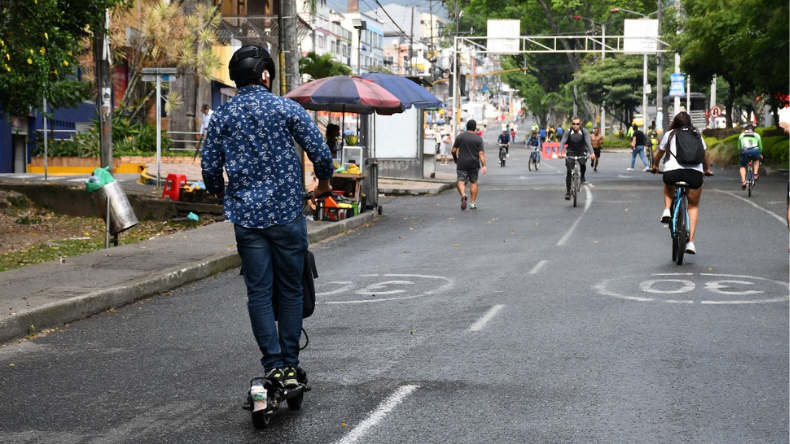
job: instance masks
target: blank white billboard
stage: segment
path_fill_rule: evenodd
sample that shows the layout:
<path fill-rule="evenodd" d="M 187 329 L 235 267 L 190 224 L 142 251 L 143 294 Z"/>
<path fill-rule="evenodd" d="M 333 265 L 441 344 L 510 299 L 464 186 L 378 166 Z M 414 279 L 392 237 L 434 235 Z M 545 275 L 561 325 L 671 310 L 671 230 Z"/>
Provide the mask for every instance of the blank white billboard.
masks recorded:
<path fill-rule="evenodd" d="M 657 52 L 658 48 L 658 20 L 648 19 L 626 19 L 624 22 L 624 37 L 623 52 L 629 54 L 653 54 Z"/>
<path fill-rule="evenodd" d="M 487 48 L 489 53 L 493 53 L 506 55 L 519 53 L 520 20 L 497 20 L 489 19 L 487 22 Z"/>

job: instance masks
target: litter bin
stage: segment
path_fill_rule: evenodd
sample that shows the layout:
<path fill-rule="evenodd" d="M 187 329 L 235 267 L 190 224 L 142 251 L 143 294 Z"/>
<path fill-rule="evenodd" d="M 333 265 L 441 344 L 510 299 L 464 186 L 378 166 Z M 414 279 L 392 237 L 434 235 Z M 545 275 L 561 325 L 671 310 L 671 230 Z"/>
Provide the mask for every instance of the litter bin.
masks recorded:
<path fill-rule="evenodd" d="M 93 193 L 96 202 L 102 217 L 106 219 L 107 215 L 107 205 L 109 199 L 110 217 L 110 234 L 115 235 L 137 225 L 138 221 L 129 201 L 123 190 L 116 180 L 106 184 Z"/>
<path fill-rule="evenodd" d="M 96 169 L 91 177 L 86 184 L 86 188 L 93 196 L 102 217 L 106 220 L 108 215 L 107 212 L 109 206 L 109 233 L 114 236 L 138 224 L 138 220 L 123 190 L 119 184 L 108 171 L 109 167 Z"/>

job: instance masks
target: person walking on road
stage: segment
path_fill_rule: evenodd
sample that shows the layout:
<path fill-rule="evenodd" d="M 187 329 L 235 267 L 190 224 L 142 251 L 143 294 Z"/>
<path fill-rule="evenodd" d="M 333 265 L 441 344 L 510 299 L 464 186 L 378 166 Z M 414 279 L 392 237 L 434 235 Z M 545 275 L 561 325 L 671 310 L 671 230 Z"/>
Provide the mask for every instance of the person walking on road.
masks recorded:
<path fill-rule="evenodd" d="M 649 171 L 648 163 L 645 157 L 644 151 L 646 142 L 645 143 L 646 135 L 640 130 L 636 124 L 631 127 L 632 133 L 631 140 L 632 156 L 630 166 L 627 170 L 632 172 L 634 169 L 636 156 L 639 155 L 644 165 L 643 171 Z"/>
<path fill-rule="evenodd" d="M 596 173 L 599 162 L 603 137 L 600 132 L 600 127 L 596 127 L 593 134 L 590 137 L 591 145 L 593 149 L 595 156 L 593 160 L 591 160 L 591 165 Z"/>
<path fill-rule="evenodd" d="M 478 173 L 486 174 L 487 169 L 483 142 L 482 138 L 473 132 L 476 127 L 476 120 L 469 120 L 467 123 L 467 131 L 458 136 L 452 146 L 452 155 L 457 167 L 457 180 L 458 191 L 461 196 L 461 209 L 466 210 L 469 197 L 466 193 L 465 184 L 468 180 L 471 196 L 470 210 L 477 210 L 476 200 L 478 191 Z"/>
<path fill-rule="evenodd" d="M 596 157 L 593 151 L 589 134 L 586 129 L 581 127 L 581 119 L 573 116 L 571 129 L 565 132 L 560 143 L 560 151 L 567 143 L 568 147 L 566 153 L 566 189 L 565 200 L 570 200 L 571 176 L 574 165 L 576 160 L 568 158 L 567 156 L 579 157 L 589 154 L 592 162 Z M 581 179 L 582 184 L 588 183 L 585 178 L 586 168 L 586 160 L 579 160 Z"/>
<path fill-rule="evenodd" d="M 234 53 L 229 63 L 229 73 L 239 92 L 216 111 L 208 128 L 202 160 L 202 175 L 209 193 L 224 193 L 223 205 L 226 219 L 234 224 L 237 248 L 242 264 L 242 273 L 247 289 L 249 315 L 254 336 L 262 355 L 261 361 L 265 377 L 284 387 L 293 387 L 306 380 L 306 374 L 299 366 L 299 346 L 303 317 L 303 270 L 308 243 L 306 221 L 302 214 L 304 203 L 302 186 L 303 170 L 294 142 L 298 143 L 311 161 L 318 183 L 314 191 L 314 198 L 331 191 L 330 181 L 333 173 L 332 155 L 317 125 L 306 111 L 297 102 L 272 94 L 270 89 L 276 73 L 274 62 L 266 49 L 256 46 L 244 46 Z M 278 313 L 273 310 L 273 298 L 278 301 Z M 228 176 L 227 188 L 224 183 L 223 168 Z"/>

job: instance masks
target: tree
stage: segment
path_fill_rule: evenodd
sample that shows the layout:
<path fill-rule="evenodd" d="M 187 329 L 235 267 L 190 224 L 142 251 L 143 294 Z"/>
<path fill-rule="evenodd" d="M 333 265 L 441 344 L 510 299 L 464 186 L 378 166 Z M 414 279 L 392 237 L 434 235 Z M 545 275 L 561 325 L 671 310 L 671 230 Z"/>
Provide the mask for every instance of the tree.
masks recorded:
<path fill-rule="evenodd" d="M 747 94 L 751 96 L 764 95 L 774 109 L 775 116 L 783 96 L 788 94 L 788 21 L 788 3 L 768 0 L 686 0 L 682 14 L 675 15 L 673 25 L 682 30 L 678 35 L 669 34 L 673 48 L 681 54 L 681 69 L 696 79 L 709 82 L 715 74 L 725 79 L 729 86 L 728 96 L 725 101 L 728 128 L 732 126 L 733 105 L 740 96 Z"/>
<path fill-rule="evenodd" d="M 130 113 L 130 118 L 144 120 L 156 89 L 148 82 L 142 82 L 142 69 L 149 67 L 178 67 L 182 74 L 186 71 L 194 72 L 201 77 L 210 79 L 213 71 L 220 66 L 220 58 L 210 47 L 216 40 L 215 30 L 219 22 L 216 7 L 209 8 L 201 4 L 196 5 L 193 13 L 187 14 L 178 2 L 169 2 L 165 0 L 140 0 L 138 21 L 140 28 L 127 39 L 124 16 L 133 12 L 125 7 L 116 7 L 112 13 L 110 29 L 110 45 L 115 63 L 126 63 L 129 69 L 129 78 L 125 94 L 120 100 L 120 107 Z M 180 95 L 172 91 L 167 96 L 168 111 L 179 108 L 183 99 Z M 93 80 L 91 75 L 94 62 L 90 54 L 84 54 L 80 59 L 80 64 L 86 68 L 86 78 Z"/>
<path fill-rule="evenodd" d="M 300 59 L 299 64 L 299 74 L 311 76 L 312 80 L 339 75 L 349 75 L 353 70 L 349 67 L 333 60 L 331 53 L 327 53 L 320 56 L 314 52 L 309 52 L 306 56 Z"/>
<path fill-rule="evenodd" d="M 628 55 L 618 55 L 584 65 L 577 76 L 576 82 L 580 91 L 584 93 L 591 102 L 599 104 L 605 103 L 608 114 L 615 116 L 621 114 L 621 119 L 628 123 L 630 116 L 637 106 L 641 106 L 642 100 L 643 64 L 642 58 Z M 653 85 L 655 77 L 650 69 L 648 81 Z M 624 116 L 617 111 L 626 111 Z"/>
<path fill-rule="evenodd" d="M 567 1 L 547 0 L 539 0 L 527 2 L 515 2 L 508 0 L 470 0 L 462 2 L 463 15 L 459 21 L 461 30 L 474 28 L 480 36 L 486 34 L 487 19 L 521 19 L 521 35 L 582 35 L 594 32 L 593 24 L 585 20 L 577 20 L 572 17 L 578 15 L 602 23 L 610 22 L 609 9 L 620 7 L 651 14 L 655 9 L 655 2 L 651 0 L 612 0 L 590 1 L 571 0 Z M 535 78 L 545 94 L 562 91 L 565 85 L 573 81 L 573 74 L 578 72 L 585 62 L 585 55 L 569 52 L 564 54 L 526 54 L 503 57 L 503 66 L 521 66 L 525 63 L 531 68 L 527 75 Z M 524 94 L 528 91 L 534 96 L 537 91 L 533 86 L 520 88 L 520 95 L 529 102 L 534 101 Z M 576 43 L 570 39 L 561 39 L 560 44 L 563 49 L 571 51 Z M 607 29 L 607 35 L 616 35 L 618 29 L 622 35 L 622 25 L 619 21 L 616 26 Z M 454 2 L 447 1 L 447 10 L 454 10 Z M 502 75 L 511 84 L 513 75 Z M 530 111 L 537 114 L 534 102 L 530 107 Z"/>
<path fill-rule="evenodd" d="M 68 0 L 4 0 L 0 5 L 0 93 L 0 112 L 5 115 L 27 115 L 30 109 L 41 107 L 44 96 L 54 106 L 72 106 L 87 98 L 88 89 L 74 78 L 81 39 L 89 35 L 91 29 L 98 29 L 103 26 L 105 10 L 120 0 L 81 0 L 79 7 L 74 7 L 73 2 Z"/>

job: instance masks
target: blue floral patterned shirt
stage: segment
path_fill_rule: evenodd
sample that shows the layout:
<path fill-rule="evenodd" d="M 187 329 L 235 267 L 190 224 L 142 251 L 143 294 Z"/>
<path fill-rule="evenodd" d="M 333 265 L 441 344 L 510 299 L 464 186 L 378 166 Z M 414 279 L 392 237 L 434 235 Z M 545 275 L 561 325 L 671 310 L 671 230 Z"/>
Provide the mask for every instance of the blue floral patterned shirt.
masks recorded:
<path fill-rule="evenodd" d="M 215 112 L 208 128 L 204 143 L 201 162 L 203 179 L 210 193 L 224 193 L 224 212 L 227 220 L 248 228 L 262 228 L 289 223 L 302 214 L 304 202 L 304 196 L 302 187 L 303 169 L 295 148 L 294 140 L 299 144 L 313 163 L 315 174 L 319 180 L 331 178 L 334 169 L 331 154 L 319 129 L 309 114 L 297 102 L 272 94 L 264 86 L 243 86 L 237 94 Z M 224 183 L 223 166 L 228 176 L 227 190 Z"/>

